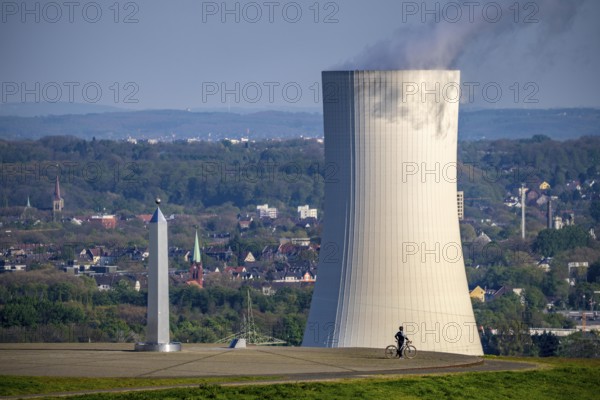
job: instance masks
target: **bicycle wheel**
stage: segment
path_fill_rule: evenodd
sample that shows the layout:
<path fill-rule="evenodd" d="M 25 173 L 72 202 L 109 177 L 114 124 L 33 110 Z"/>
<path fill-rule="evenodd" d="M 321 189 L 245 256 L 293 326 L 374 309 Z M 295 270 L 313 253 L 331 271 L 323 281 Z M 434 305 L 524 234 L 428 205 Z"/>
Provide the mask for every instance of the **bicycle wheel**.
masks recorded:
<path fill-rule="evenodd" d="M 408 345 L 404 347 L 403 354 L 405 358 L 411 359 L 415 357 L 417 353 L 417 350 L 415 346 L 411 345 Z"/>
<path fill-rule="evenodd" d="M 396 346 L 392 345 L 389 345 L 385 350 L 385 357 L 389 359 L 392 358 L 397 357 L 398 355 Z"/>

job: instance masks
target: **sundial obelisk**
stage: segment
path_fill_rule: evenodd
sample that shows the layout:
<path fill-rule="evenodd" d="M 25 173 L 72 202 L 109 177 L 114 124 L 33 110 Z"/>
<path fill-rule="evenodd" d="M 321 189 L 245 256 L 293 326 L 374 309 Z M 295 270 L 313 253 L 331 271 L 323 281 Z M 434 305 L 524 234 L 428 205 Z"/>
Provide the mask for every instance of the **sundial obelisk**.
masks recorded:
<path fill-rule="evenodd" d="M 173 352 L 181 350 L 181 344 L 176 342 L 170 342 L 169 319 L 168 251 L 168 241 L 167 222 L 159 207 L 160 199 L 156 199 L 157 208 L 152 217 L 149 224 L 150 237 L 149 242 L 148 291 L 147 324 L 146 342 L 135 344 L 135 351 Z"/>

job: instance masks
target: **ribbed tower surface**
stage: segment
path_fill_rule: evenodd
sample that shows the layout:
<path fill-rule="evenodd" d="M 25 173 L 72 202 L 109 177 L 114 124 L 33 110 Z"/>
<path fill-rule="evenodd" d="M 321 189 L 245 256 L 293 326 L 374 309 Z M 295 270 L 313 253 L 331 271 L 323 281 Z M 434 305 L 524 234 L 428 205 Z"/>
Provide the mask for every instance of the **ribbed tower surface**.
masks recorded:
<path fill-rule="evenodd" d="M 325 219 L 316 286 L 302 346 L 383 348 L 391 343 L 399 325 L 403 325 L 410 339 L 421 350 L 477 355 L 483 354 L 469 296 L 460 238 L 457 208 L 457 136 L 460 71 L 430 70 L 409 71 L 336 71 L 323 73 L 323 89 L 325 144 Z"/>

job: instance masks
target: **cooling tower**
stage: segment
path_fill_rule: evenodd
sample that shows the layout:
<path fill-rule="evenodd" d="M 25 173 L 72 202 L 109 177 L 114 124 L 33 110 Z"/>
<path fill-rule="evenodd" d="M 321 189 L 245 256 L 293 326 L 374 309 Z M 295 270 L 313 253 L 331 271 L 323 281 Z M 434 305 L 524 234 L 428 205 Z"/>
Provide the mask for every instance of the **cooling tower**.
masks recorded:
<path fill-rule="evenodd" d="M 337 71 L 323 73 L 324 129 L 325 133 L 325 217 L 317 280 L 302 346 L 384 348 L 394 342 L 394 336 L 400 324 L 419 350 L 478 355 L 483 354 L 470 300 L 462 254 L 457 211 L 457 136 L 460 71 L 416 70 L 412 71 Z"/>

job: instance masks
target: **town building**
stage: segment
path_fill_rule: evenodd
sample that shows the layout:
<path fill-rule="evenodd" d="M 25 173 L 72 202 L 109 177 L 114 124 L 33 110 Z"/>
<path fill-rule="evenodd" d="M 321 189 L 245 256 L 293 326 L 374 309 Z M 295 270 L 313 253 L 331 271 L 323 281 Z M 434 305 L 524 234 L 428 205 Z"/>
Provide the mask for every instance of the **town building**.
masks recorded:
<path fill-rule="evenodd" d="M 257 210 L 260 218 L 265 218 L 276 219 L 278 216 L 278 212 L 277 208 L 272 207 L 270 208 L 267 203 L 263 205 L 261 205 L 257 206 Z"/>
<path fill-rule="evenodd" d="M 115 215 L 94 215 L 96 216 L 90 216 L 89 221 L 92 225 L 106 229 L 112 229 L 116 228 L 117 220 Z"/>
<path fill-rule="evenodd" d="M 299 219 L 302 220 L 309 218 L 313 218 L 317 219 L 318 212 L 317 209 L 311 209 L 308 204 L 303 206 L 299 206 L 297 209 Z"/>
<path fill-rule="evenodd" d="M 485 297 L 486 291 L 479 286 L 477 286 L 472 290 L 471 290 L 469 294 L 471 298 L 484 302 L 485 301 Z"/>

